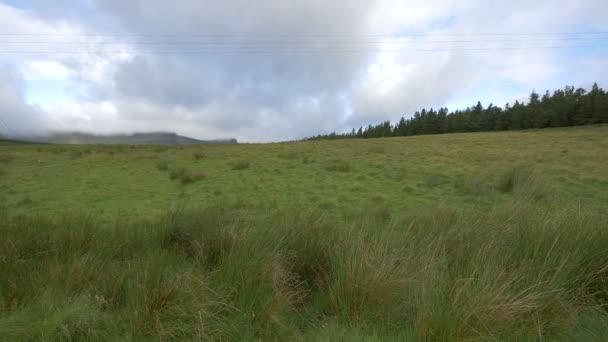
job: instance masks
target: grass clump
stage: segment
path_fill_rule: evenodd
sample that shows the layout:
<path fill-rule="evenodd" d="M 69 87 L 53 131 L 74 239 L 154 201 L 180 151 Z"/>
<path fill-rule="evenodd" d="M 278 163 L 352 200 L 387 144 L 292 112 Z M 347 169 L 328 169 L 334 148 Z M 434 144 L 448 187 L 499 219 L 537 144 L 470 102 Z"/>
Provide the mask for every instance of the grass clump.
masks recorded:
<path fill-rule="evenodd" d="M 172 180 L 178 180 L 180 179 L 187 174 L 187 170 L 183 167 L 178 167 L 172 169 L 169 174 L 169 178 Z"/>
<path fill-rule="evenodd" d="M 225 257 L 231 250 L 237 239 L 237 232 L 235 228 L 233 220 L 226 216 L 221 209 L 215 208 L 209 208 L 200 212 L 176 213 L 170 215 L 163 228 L 161 239 L 164 247 L 173 249 L 190 258 L 196 259 L 200 264 L 211 270 L 221 263 Z"/>
<path fill-rule="evenodd" d="M 181 180 L 180 180 L 182 184 L 188 184 L 197 182 L 206 179 L 207 177 L 206 173 L 202 172 L 191 172 L 193 173 L 189 173 L 181 178 Z"/>
<path fill-rule="evenodd" d="M 555 339 L 601 336 L 607 324 L 601 293 L 605 295 L 608 235 L 596 216 L 573 209 L 548 210 L 541 204 L 513 202 L 492 208 L 488 213 L 432 207 L 407 220 L 383 222 L 362 212 L 352 225 L 340 225 L 324 214 L 287 209 L 259 219 L 241 215 L 225 206 L 171 212 L 153 221 L 125 223 L 118 229 L 108 229 L 91 218 L 13 219 L 0 220 L 4 236 L 0 244 L 0 311 L 0 331 L 12 340 L 53 338 L 116 339 L 126 336 L 133 339 L 282 340 L 321 335 L 323 326 L 341 327 L 323 334 L 345 333 L 354 329 L 362 336 L 378 336 L 391 341 L 403 336 L 416 340 L 516 340 L 539 336 Z"/>
<path fill-rule="evenodd" d="M 350 163 L 346 161 L 342 160 L 335 160 L 325 164 L 324 168 L 326 171 L 335 172 L 349 172 L 353 169 Z"/>
<path fill-rule="evenodd" d="M 207 178 L 207 175 L 203 172 L 194 172 L 190 171 L 183 167 L 179 167 L 171 170 L 168 177 L 172 180 L 177 180 L 183 185 L 194 183 Z"/>
<path fill-rule="evenodd" d="M 285 152 L 280 152 L 278 155 L 279 158 L 284 159 L 290 160 L 295 159 L 299 156 L 299 155 L 300 154 L 295 151 L 283 151 Z"/>
<path fill-rule="evenodd" d="M 424 185 L 430 188 L 436 187 L 440 186 L 448 181 L 449 177 L 440 174 L 434 173 L 430 173 L 425 175 L 424 180 Z"/>
<path fill-rule="evenodd" d="M 608 259 L 604 252 L 608 237 L 596 216 L 576 210 L 548 210 L 541 204 L 512 202 L 483 213 L 442 208 L 430 209 L 404 221 L 385 221 L 362 212 L 353 225 L 336 225 L 334 220 L 323 214 L 286 209 L 260 219 L 244 216 L 226 206 L 175 212 L 140 226 L 135 223 L 111 231 L 90 219 L 56 220 L 7 219 L 0 224 L 5 236 L 0 246 L 0 271 L 8 276 L 0 282 L 1 307 L 0 326 L 14 338 L 61 332 L 61 325 L 71 327 L 70 333 L 81 338 L 115 337 L 127 334 L 144 339 L 163 336 L 174 339 L 211 338 L 234 339 L 288 339 L 319 330 L 321 325 L 334 324 L 345 327 L 388 329 L 385 338 L 408 335 L 416 339 L 451 340 L 519 339 L 538 334 L 557 338 L 571 332 L 582 312 L 602 318 L 600 295 L 608 290 L 604 281 Z M 52 304 L 38 293 L 63 293 L 53 299 L 57 310 L 77 307 L 83 321 L 62 320 L 36 325 L 42 332 L 16 328 L 43 319 L 34 313 Z M 126 260 L 134 267 L 126 269 L 114 268 Z"/>
<path fill-rule="evenodd" d="M 15 154 L 11 153 L 4 153 L 0 154 L 0 163 L 7 163 L 14 160 L 16 158 Z"/>
<path fill-rule="evenodd" d="M 240 160 L 232 163 L 232 165 L 231 165 L 233 170 L 244 170 L 249 168 L 250 166 L 250 162 L 246 160 Z"/>
<path fill-rule="evenodd" d="M 551 195 L 551 191 L 547 185 L 531 167 L 522 166 L 518 166 L 507 171 L 502 174 L 497 183 L 497 189 L 501 192 L 511 194 L 520 198 L 527 198 L 537 200 L 545 199 Z"/>
<path fill-rule="evenodd" d="M 382 154 L 386 153 L 386 149 L 385 146 L 381 145 L 374 145 L 369 149 L 369 153 L 374 154 Z"/>
<path fill-rule="evenodd" d="M 81 158 L 83 156 L 83 152 L 79 150 L 74 150 L 76 151 L 71 151 L 68 156 L 69 158 L 73 160 Z"/>
<path fill-rule="evenodd" d="M 17 206 L 21 207 L 24 206 L 30 206 L 34 203 L 32 199 L 29 197 L 25 197 L 17 202 Z"/>
<path fill-rule="evenodd" d="M 157 154 L 163 153 L 167 151 L 168 151 L 168 147 L 164 146 L 154 146 L 152 149 L 153 152 Z"/>
<path fill-rule="evenodd" d="M 484 196 L 491 195 L 494 191 L 493 187 L 484 180 L 479 177 L 464 177 L 456 182 L 456 187 L 460 189 L 464 194 L 474 196 Z"/>
<path fill-rule="evenodd" d="M 167 171 L 169 168 L 169 162 L 166 160 L 162 159 L 157 161 L 156 166 L 157 170 L 162 171 Z"/>

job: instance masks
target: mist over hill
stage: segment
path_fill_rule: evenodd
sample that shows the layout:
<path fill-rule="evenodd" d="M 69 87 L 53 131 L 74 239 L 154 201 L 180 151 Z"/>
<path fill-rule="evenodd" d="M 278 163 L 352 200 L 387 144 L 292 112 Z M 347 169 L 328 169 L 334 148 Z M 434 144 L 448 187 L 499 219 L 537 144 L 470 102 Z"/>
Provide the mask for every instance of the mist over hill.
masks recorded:
<path fill-rule="evenodd" d="M 201 140 L 179 135 L 175 133 L 167 132 L 140 133 L 128 134 L 102 135 L 97 135 L 79 132 L 71 132 L 69 133 L 57 133 L 41 137 L 23 137 L 18 140 L 57 144 L 102 144 L 149 145 L 185 145 L 208 144 L 236 144 L 237 140 L 233 138 L 227 139 Z"/>

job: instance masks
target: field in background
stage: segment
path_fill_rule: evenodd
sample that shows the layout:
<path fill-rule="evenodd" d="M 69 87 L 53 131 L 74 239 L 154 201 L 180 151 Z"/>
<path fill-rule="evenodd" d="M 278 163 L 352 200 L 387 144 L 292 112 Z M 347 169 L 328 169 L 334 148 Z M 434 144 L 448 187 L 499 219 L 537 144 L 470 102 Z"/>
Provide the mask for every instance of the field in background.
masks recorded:
<path fill-rule="evenodd" d="M 136 146 L 0 145 L 0 340 L 189 340 L 447 340 L 599 340 L 608 334 L 608 126 L 514 132 L 461 134 L 381 139 L 302 142 L 260 145 L 185 146 L 181 147 Z"/>

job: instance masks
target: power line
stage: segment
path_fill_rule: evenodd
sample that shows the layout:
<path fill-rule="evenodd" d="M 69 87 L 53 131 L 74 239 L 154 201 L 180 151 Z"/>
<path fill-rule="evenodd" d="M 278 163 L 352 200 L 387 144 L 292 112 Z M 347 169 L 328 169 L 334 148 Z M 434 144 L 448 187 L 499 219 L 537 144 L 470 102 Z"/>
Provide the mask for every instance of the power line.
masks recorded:
<path fill-rule="evenodd" d="M 389 38 L 404 37 L 452 37 L 475 36 L 523 36 L 578 35 L 594 35 L 599 34 L 603 35 L 608 34 L 608 31 L 581 31 L 579 32 L 534 32 L 512 33 L 466 33 L 424 34 L 419 33 L 405 34 L 401 33 L 397 34 L 76 34 L 54 33 L 23 33 L 19 32 L 11 33 L 5 32 L 0 34 L 0 36 L 28 36 L 73 37 L 200 37 L 236 38 L 253 37 L 297 37 L 301 38 L 308 37 L 318 38 L 335 37 L 385 37 Z"/>
<path fill-rule="evenodd" d="M 92 41 L 0 41 L 0 44 L 46 44 L 69 45 L 120 45 L 124 44 L 143 45 L 304 45 L 327 44 L 425 44 L 458 43 L 514 43 L 562 41 L 599 41 L 608 40 L 608 37 L 585 38 L 581 37 L 559 38 L 521 39 L 494 39 L 472 40 L 446 40 L 406 41 L 400 40 L 378 41 L 247 41 L 241 42 L 227 41 L 219 41 L 217 42 L 209 41 L 113 41 L 109 42 L 105 41 L 96 42 Z"/>
<path fill-rule="evenodd" d="M 424 49 L 374 50 L 277 50 L 248 50 L 212 51 L 208 50 L 182 51 L 165 50 L 155 51 L 21 51 L 17 50 L 11 51 L 0 51 L 0 54 L 95 54 L 99 55 L 126 54 L 144 55 L 179 54 L 189 55 L 192 54 L 208 55 L 223 54 L 279 54 L 302 53 L 306 54 L 323 53 L 399 53 L 422 52 L 452 52 L 475 51 L 490 51 L 513 50 L 528 50 L 584 48 L 606 47 L 608 44 L 599 44 L 595 45 L 579 45 L 557 46 L 538 46 L 516 47 L 502 47 L 458 48 Z"/>

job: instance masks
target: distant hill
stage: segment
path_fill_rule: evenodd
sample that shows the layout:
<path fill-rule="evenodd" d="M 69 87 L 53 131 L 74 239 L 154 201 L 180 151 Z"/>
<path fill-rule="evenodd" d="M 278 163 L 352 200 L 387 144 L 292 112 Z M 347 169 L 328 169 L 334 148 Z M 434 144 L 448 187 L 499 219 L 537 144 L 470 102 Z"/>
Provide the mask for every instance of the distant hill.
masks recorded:
<path fill-rule="evenodd" d="M 2 137 L 0 137 L 0 145 L 12 145 L 29 144 L 33 144 L 32 142 L 23 140 L 19 140 Z"/>
<path fill-rule="evenodd" d="M 30 140 L 54 144 L 114 144 L 137 145 L 185 145 L 208 144 L 236 144 L 238 140 L 234 139 L 206 140 L 200 140 L 171 133 L 164 132 L 150 133 L 121 134 L 115 135 L 97 135 L 75 132 L 77 133 L 59 133 L 46 137 L 27 139 Z"/>

